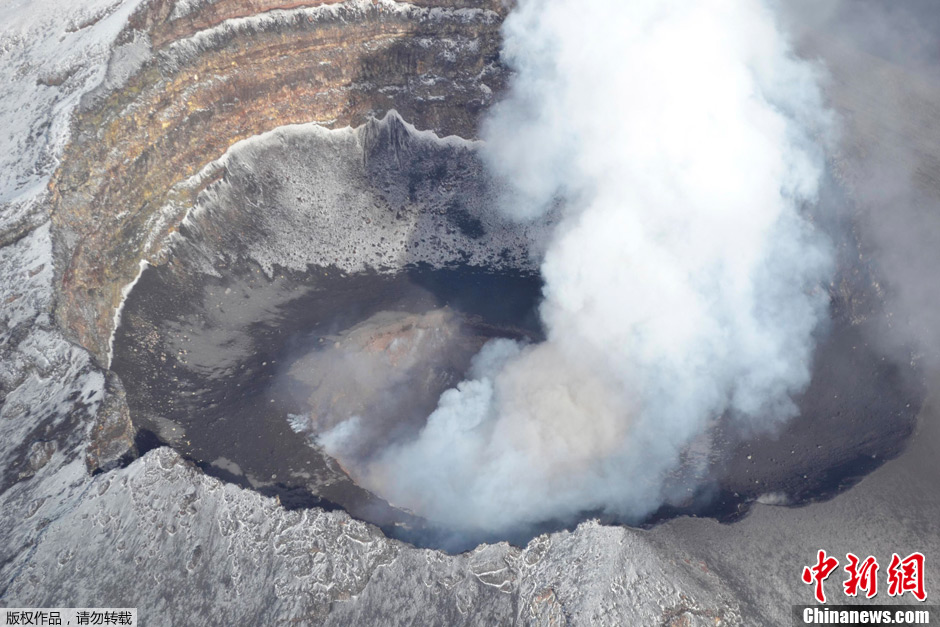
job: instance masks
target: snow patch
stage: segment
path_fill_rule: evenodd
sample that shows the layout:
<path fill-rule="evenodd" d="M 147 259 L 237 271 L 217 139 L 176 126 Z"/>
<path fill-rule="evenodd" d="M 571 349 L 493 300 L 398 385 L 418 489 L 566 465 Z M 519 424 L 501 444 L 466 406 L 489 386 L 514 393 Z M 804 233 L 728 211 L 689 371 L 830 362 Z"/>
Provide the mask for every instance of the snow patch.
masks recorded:
<path fill-rule="evenodd" d="M 38 221 L 29 214 L 42 211 L 41 205 L 28 200 L 42 193 L 55 167 L 68 136 L 70 115 L 85 92 L 104 81 L 113 44 L 130 16 L 143 0 L 84 0 L 80 2 L 65 2 L 61 0 L 8 0 L 0 5 L 0 83 L 3 95 L 0 102 L 0 234 L 26 219 Z"/>

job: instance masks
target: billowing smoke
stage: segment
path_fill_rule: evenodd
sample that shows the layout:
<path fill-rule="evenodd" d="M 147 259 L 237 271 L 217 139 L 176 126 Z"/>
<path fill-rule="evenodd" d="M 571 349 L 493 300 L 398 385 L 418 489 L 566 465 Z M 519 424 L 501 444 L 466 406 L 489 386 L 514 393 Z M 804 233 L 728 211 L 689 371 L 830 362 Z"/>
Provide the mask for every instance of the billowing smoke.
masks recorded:
<path fill-rule="evenodd" d="M 940 192 L 937 155 L 940 133 L 936 120 L 940 112 L 940 65 L 936 62 L 940 43 L 940 4 L 932 0 L 793 0 L 781 4 L 786 18 L 797 35 L 801 54 L 821 58 L 839 79 L 831 84 L 826 93 L 836 111 L 845 112 L 838 150 L 834 156 L 841 183 L 851 201 L 846 205 L 867 254 L 875 266 L 891 322 L 872 333 L 868 340 L 902 363 L 916 361 L 932 379 L 940 375 L 940 283 L 935 278 L 940 262 Z"/>
<path fill-rule="evenodd" d="M 342 459 L 348 439 L 356 437 L 355 418 L 320 439 L 362 485 L 448 529 L 469 533 L 506 532 L 546 520 L 566 520 L 584 511 L 605 511 L 629 520 L 639 519 L 685 490 L 696 475 L 695 446 L 720 416 L 758 428 L 777 424 L 796 413 L 792 397 L 808 384 L 813 356 L 813 332 L 827 313 L 830 260 L 826 242 L 805 216 L 805 206 L 814 202 L 824 164 L 820 144 L 829 132 L 830 117 L 821 102 L 816 67 L 795 58 L 772 10 L 761 0 L 520 0 L 505 23 L 504 58 L 516 72 L 508 97 L 492 111 L 483 129 L 490 172 L 505 189 L 505 210 L 520 220 L 559 219 L 542 264 L 546 342 L 530 345 L 496 339 L 477 354 L 467 380 L 445 393 L 417 438 L 391 444 L 370 459 Z"/>

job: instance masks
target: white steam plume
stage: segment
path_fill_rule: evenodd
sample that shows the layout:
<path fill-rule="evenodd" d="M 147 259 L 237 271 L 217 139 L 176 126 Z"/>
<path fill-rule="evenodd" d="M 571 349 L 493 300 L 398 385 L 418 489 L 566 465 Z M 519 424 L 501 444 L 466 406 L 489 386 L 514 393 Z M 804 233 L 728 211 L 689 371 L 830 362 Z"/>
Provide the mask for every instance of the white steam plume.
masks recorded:
<path fill-rule="evenodd" d="M 599 508 L 626 517 L 643 517 L 667 499 L 667 477 L 679 467 L 682 451 L 722 413 L 758 425 L 774 424 L 795 414 L 791 396 L 809 383 L 814 329 L 827 311 L 826 283 L 830 265 L 826 244 L 800 212 L 803 205 L 814 200 L 823 164 L 817 142 L 830 122 L 817 88 L 815 69 L 794 57 L 768 6 L 759 0 L 520 0 L 505 23 L 505 57 L 516 72 L 509 95 L 492 113 L 483 128 L 491 172 L 506 184 L 506 209 L 520 219 L 536 219 L 561 202 L 563 216 L 543 261 L 545 343 L 525 347 L 506 340 L 493 341 L 477 356 L 469 379 L 445 393 L 416 440 L 390 444 L 378 458 L 344 464 L 363 485 L 447 528 L 472 533 L 509 531 Z M 331 433 L 322 443 L 341 458 L 344 438 L 357 436 L 345 424 L 342 439 Z"/>

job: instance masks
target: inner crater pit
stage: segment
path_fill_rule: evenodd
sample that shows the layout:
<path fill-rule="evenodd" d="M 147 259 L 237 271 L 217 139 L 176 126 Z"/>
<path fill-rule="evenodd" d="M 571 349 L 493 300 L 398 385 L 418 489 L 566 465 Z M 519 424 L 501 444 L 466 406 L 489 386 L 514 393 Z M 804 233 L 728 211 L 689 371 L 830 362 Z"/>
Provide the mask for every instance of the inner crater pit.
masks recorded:
<path fill-rule="evenodd" d="M 350 456 L 367 457 L 392 441 L 413 437 L 435 407 L 440 394 L 463 379 L 473 357 L 488 340 L 499 337 L 536 342 L 542 334 L 537 311 L 541 288 L 536 259 L 546 226 L 512 224 L 500 216 L 473 143 L 416 131 L 393 113 L 357 129 L 330 131 L 314 125 L 287 127 L 234 146 L 222 160 L 207 167 L 187 185 L 206 187 L 177 233 L 171 237 L 163 263 L 145 267 L 125 300 L 113 341 L 112 368 L 123 381 L 141 449 L 168 443 L 213 475 L 276 496 L 285 507 L 337 506 L 381 526 L 414 526 L 421 522 L 356 485 L 337 462 L 322 452 L 316 439 L 353 416 L 365 435 Z"/>

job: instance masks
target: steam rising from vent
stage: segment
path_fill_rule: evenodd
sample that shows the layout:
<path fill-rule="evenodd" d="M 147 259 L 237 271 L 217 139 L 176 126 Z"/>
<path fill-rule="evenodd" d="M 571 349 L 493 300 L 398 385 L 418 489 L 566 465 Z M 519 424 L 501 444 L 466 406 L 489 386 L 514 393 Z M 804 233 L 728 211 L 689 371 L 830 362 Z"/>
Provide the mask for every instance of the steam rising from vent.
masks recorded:
<path fill-rule="evenodd" d="M 483 128 L 490 173 L 504 186 L 505 211 L 520 220 L 540 220 L 559 207 L 562 215 L 543 260 L 545 342 L 534 346 L 496 339 L 477 354 L 467 380 L 442 395 L 437 409 L 415 440 L 392 442 L 367 459 L 343 457 L 357 433 L 355 417 L 322 436 L 320 442 L 364 486 L 446 528 L 471 534 L 507 532 L 546 520 L 567 520 L 582 512 L 599 510 L 638 520 L 665 502 L 681 500 L 705 468 L 708 426 L 721 416 L 759 428 L 772 426 L 796 413 L 791 397 L 807 386 L 813 354 L 813 332 L 827 313 L 830 261 L 826 242 L 804 217 L 803 206 L 814 201 L 823 165 L 818 143 L 829 125 L 812 66 L 795 59 L 770 9 L 760 0 L 593 0 L 521 0 L 505 23 L 504 57 L 516 72 L 508 97 L 492 111 Z"/>

